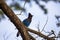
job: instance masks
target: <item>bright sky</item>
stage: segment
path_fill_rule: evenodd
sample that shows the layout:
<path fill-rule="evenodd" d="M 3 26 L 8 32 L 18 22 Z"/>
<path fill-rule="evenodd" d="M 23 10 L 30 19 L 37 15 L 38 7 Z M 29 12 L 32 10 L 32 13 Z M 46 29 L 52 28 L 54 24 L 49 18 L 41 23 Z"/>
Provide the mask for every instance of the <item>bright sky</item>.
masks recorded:
<path fill-rule="evenodd" d="M 30 12 L 32 15 L 35 15 L 33 16 L 31 24 L 30 24 L 29 28 L 34 29 L 34 30 L 37 30 L 38 32 L 37 28 L 39 23 L 40 32 L 44 26 L 45 25 L 48 16 L 48 22 L 44 30 L 43 30 L 48 31 L 48 32 L 51 31 L 53 29 L 57 35 L 60 30 L 60 27 L 58 29 L 56 25 L 57 20 L 54 15 L 60 15 L 60 4 L 59 3 L 56 3 L 51 1 L 46 4 L 46 3 L 43 2 L 40 2 L 41 4 L 45 5 L 45 8 L 47 8 L 48 9 L 48 14 L 47 15 L 44 15 L 44 12 L 38 6 L 37 4 L 35 4 L 35 2 L 31 2 L 32 5 L 32 7 L 29 6 L 28 4 L 25 5 L 25 7 L 27 9 L 27 14 L 25 14 L 24 13 L 22 15 L 18 16 L 21 19 L 22 22 L 24 19 L 28 17 L 28 13 Z M 16 33 L 17 33 L 17 29 L 15 29 L 15 27 L 5 15 L 6 19 L 5 20 L 3 20 L 0 22 L 0 40 L 4 40 L 4 36 L 5 36 L 5 40 L 17 40 Z M 15 13 L 20 13 L 20 12 L 16 12 L 16 11 L 14 11 Z M 47 33 L 41 32 L 45 34 Z M 20 39 L 20 37 L 17 38 Z M 11 2 L 10 0 L 9 2 Z M 38 40 L 38 37 L 37 40 Z M 4 34 L 6 34 L 4 35 Z M 9 38 L 7 39 L 7 38 Z M 28 6 L 27 5 L 28 5 Z M 41 39 L 40 40 L 41 40 Z"/>

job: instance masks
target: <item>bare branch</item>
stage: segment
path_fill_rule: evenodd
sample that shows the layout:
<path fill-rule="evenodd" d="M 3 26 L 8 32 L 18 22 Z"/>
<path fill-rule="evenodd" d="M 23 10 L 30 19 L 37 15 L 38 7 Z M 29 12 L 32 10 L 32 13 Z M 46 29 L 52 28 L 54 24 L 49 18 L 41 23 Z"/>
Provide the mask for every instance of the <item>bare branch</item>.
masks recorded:
<path fill-rule="evenodd" d="M 56 40 L 45 35 L 40 32 L 38 32 L 34 30 L 27 28 L 27 30 L 35 34 L 36 34 L 41 37 L 48 40 Z"/>

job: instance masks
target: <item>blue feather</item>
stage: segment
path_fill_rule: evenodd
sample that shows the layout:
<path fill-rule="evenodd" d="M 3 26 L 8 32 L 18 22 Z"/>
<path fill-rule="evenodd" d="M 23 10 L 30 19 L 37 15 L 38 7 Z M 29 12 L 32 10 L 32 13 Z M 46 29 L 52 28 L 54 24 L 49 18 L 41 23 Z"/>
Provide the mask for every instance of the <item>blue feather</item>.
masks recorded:
<path fill-rule="evenodd" d="M 26 19 L 23 21 L 23 24 L 28 27 L 29 26 L 31 22 Z"/>

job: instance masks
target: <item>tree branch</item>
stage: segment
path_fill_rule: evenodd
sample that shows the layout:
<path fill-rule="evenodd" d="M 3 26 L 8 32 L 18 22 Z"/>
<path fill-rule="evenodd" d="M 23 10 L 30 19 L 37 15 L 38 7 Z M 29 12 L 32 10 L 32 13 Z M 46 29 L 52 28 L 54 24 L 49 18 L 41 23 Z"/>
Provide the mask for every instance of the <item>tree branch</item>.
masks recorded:
<path fill-rule="evenodd" d="M 27 28 L 27 30 L 35 34 L 36 34 L 41 37 L 48 40 L 56 40 L 45 35 L 40 32 L 38 32 L 29 28 Z"/>
<path fill-rule="evenodd" d="M 43 39 L 51 40 L 55 40 L 51 38 L 49 38 L 49 37 L 45 35 L 40 32 L 35 31 L 31 29 L 27 28 L 26 27 L 19 19 L 14 13 L 3 0 L 0 0 L 0 10 L 1 8 L 4 13 L 10 20 L 16 27 L 19 31 L 20 32 L 23 39 L 24 40 L 31 40 L 29 36 L 28 30 L 29 31 L 38 35 L 41 37 L 45 38 Z"/>
<path fill-rule="evenodd" d="M 29 35 L 27 30 L 26 29 L 25 25 L 23 25 L 23 24 L 19 19 L 14 13 L 8 6 L 4 1 L 5 0 L 0 0 L 0 10 L 1 8 L 4 13 L 10 20 L 16 27 L 19 31 L 20 32 L 23 39 L 24 40 L 30 40 L 30 37 L 27 35 Z"/>

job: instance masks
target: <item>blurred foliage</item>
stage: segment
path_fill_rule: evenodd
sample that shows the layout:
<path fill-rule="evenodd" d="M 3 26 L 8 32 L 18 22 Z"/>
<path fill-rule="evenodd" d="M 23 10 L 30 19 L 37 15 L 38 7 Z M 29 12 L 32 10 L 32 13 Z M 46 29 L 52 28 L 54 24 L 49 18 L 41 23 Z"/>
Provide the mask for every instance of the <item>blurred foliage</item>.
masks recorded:
<path fill-rule="evenodd" d="M 58 22 L 56 25 L 58 26 L 56 27 L 60 27 L 60 16 L 56 15 L 55 16 Z"/>
<path fill-rule="evenodd" d="M 45 9 L 45 5 L 41 5 L 39 2 L 39 0 L 34 0 L 37 5 L 44 11 L 44 14 L 47 14 L 48 13 L 46 7 Z"/>
<path fill-rule="evenodd" d="M 22 1 L 26 1 L 26 2 L 30 3 L 31 0 L 19 0 Z"/>
<path fill-rule="evenodd" d="M 58 28 L 59 26 L 60 28 L 60 22 L 59 22 L 56 24 Z"/>
<path fill-rule="evenodd" d="M 19 0 L 18 1 L 22 2 L 20 1 L 23 1 L 27 3 L 31 3 L 31 1 L 34 1 L 44 12 L 44 14 L 47 14 L 48 12 L 47 8 L 44 7 L 46 6 L 41 4 L 38 2 L 42 1 L 46 3 L 50 1 L 59 2 L 60 4 L 60 0 Z M 22 7 L 21 6 L 18 2 L 13 2 L 16 1 L 18 0 L 16 0 L 12 0 L 12 3 L 10 5 L 11 8 L 14 8 L 14 10 L 23 10 L 21 11 L 26 12 L 26 8 Z M 0 10 L 0 21 L 3 17 L 4 19 L 3 12 L 2 14 Z M 3 0 L 6 1 L 8 0 Z"/>
<path fill-rule="evenodd" d="M 58 37 L 59 39 L 60 37 L 60 32 L 59 30 Z"/>
<path fill-rule="evenodd" d="M 25 11 L 25 8 L 23 8 L 18 4 L 20 3 L 15 2 L 17 3 L 13 3 L 9 6 L 12 8 L 13 6 L 15 10 L 21 10 Z"/>
<path fill-rule="evenodd" d="M 56 18 L 59 22 L 60 20 L 59 21 L 60 16 L 59 15 L 55 15 Z"/>
<path fill-rule="evenodd" d="M 41 0 L 47 3 L 47 2 L 51 0 Z"/>
<path fill-rule="evenodd" d="M 47 3 L 47 2 L 52 1 L 56 2 L 60 2 L 60 0 L 41 0 L 43 1 Z"/>

